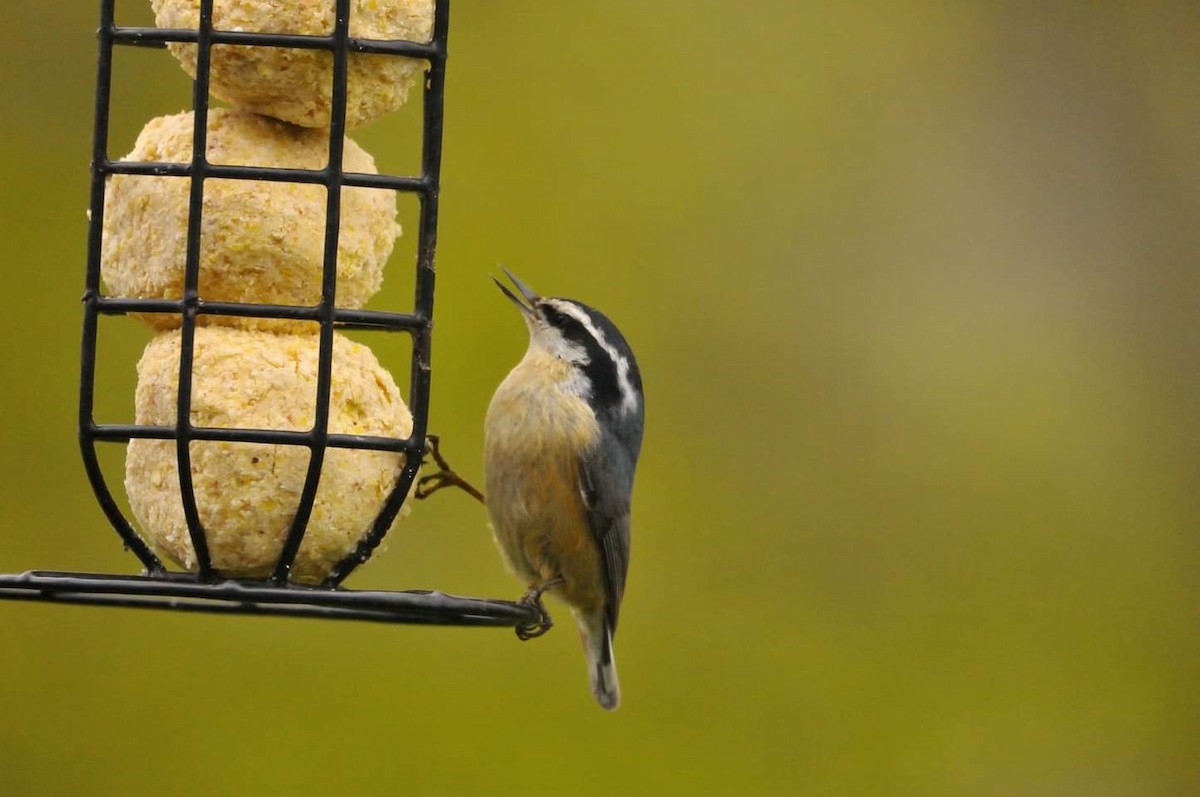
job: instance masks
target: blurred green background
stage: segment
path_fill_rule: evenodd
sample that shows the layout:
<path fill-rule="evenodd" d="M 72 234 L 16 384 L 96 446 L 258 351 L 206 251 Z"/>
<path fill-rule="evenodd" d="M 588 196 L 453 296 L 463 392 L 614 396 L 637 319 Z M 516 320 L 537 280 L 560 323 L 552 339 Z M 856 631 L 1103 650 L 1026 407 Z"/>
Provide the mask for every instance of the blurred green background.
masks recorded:
<path fill-rule="evenodd" d="M 4 794 L 257 793 L 1188 795 L 1200 793 L 1200 543 L 1200 321 L 1200 7 L 1195 3 L 486 2 L 457 0 L 452 16 L 431 423 L 460 471 L 480 476 L 483 415 L 493 388 L 525 350 L 523 325 L 487 278 L 502 262 L 543 292 L 583 299 L 612 315 L 636 349 L 646 381 L 649 425 L 635 498 L 634 559 L 617 648 L 625 702 L 613 716 L 592 705 L 578 643 L 564 610 L 549 637 L 522 645 L 508 632 L 188 615 L 0 602 L 1 775 Z M 76 451 L 75 433 L 97 3 L 5 3 L 2 226 L 9 287 L 0 321 L 0 572 L 37 568 L 137 572 L 95 504 Z M 480 508 L 455 495 L 421 505 L 349 587 L 420 588 L 513 599 L 522 589 L 501 567 Z M 188 107 L 190 82 L 165 52 L 118 52 L 111 154 L 125 154 L 145 120 Z M 133 366 L 150 335 L 133 321 L 115 318 L 102 328 L 101 421 L 132 417 Z M 355 134 L 388 172 L 416 168 L 418 103 Z M 404 201 L 405 238 L 374 307 L 405 308 L 415 233 L 415 202 Z M 398 375 L 407 372 L 406 338 L 377 338 L 375 350 Z M 146 23 L 148 2 L 121 0 L 122 21 Z M 108 458 L 120 484 L 121 452 Z"/>

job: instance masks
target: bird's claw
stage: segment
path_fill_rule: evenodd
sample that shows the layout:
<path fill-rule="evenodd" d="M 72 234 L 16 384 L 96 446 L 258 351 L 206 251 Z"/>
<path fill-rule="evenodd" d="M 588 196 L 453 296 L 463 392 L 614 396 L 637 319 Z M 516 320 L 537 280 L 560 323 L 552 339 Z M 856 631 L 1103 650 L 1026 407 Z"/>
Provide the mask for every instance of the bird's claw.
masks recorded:
<path fill-rule="evenodd" d="M 542 594 L 548 589 L 562 583 L 561 576 L 539 585 L 532 585 L 517 602 L 519 606 L 536 608 L 539 616 L 536 623 L 520 623 L 516 625 L 515 630 L 517 636 L 522 642 L 542 636 L 552 628 L 554 623 L 549 613 L 541 599 Z"/>
<path fill-rule="evenodd" d="M 527 641 L 541 636 L 548 632 L 554 625 L 553 621 L 549 614 L 545 609 L 544 605 L 539 602 L 536 607 L 539 611 L 539 619 L 537 623 L 531 624 L 519 624 L 515 626 L 515 633 L 519 640 L 523 641 Z"/>

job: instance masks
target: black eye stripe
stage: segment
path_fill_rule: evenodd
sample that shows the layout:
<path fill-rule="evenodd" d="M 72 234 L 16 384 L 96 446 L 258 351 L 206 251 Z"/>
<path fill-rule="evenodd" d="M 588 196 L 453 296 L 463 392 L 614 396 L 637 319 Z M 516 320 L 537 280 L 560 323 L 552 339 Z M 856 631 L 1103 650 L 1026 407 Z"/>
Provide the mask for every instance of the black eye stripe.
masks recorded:
<path fill-rule="evenodd" d="M 552 307 L 548 306 L 543 310 L 548 322 L 560 331 L 565 338 L 580 345 L 587 354 L 587 363 L 582 367 L 592 387 L 593 400 L 599 407 L 619 403 L 621 396 L 617 373 L 617 368 L 611 356 L 579 320 Z"/>
<path fill-rule="evenodd" d="M 563 333 L 565 337 L 577 342 L 584 343 L 591 340 L 591 336 L 579 320 L 558 310 L 549 304 L 541 306 L 542 312 L 548 322 Z"/>
<path fill-rule="evenodd" d="M 548 302 L 539 305 L 539 309 L 547 323 L 559 331 L 564 338 L 579 345 L 588 357 L 582 367 L 591 385 L 593 405 L 597 407 L 615 407 L 625 401 L 620 374 L 621 367 L 614 358 L 614 354 L 624 360 L 625 376 L 629 387 L 637 397 L 641 394 L 641 380 L 635 359 L 619 330 L 605 316 L 579 303 L 574 303 L 574 307 L 587 314 L 599 333 L 603 335 L 607 346 L 602 346 L 585 324 L 572 314 L 566 313 Z"/>

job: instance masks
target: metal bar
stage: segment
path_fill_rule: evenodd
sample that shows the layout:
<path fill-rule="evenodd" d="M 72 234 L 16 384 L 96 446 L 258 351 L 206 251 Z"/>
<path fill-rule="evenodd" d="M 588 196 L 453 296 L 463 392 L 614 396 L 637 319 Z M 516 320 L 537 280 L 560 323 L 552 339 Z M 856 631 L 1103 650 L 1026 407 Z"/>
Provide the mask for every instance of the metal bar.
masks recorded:
<path fill-rule="evenodd" d="M 327 180 L 327 171 L 281 167 L 266 167 L 214 164 L 209 163 L 206 169 L 206 177 L 211 178 L 236 179 L 313 184 L 324 184 Z M 120 160 L 107 163 L 106 168 L 107 173 L 146 176 L 171 177 L 190 177 L 192 173 L 191 163 L 169 162 L 133 161 Z"/>
<path fill-rule="evenodd" d="M 429 189 L 428 179 L 424 177 L 412 177 L 362 173 L 346 173 L 343 177 L 343 185 L 360 187 L 390 189 L 410 193 L 422 193 Z"/>
<path fill-rule="evenodd" d="M 204 427 L 193 427 L 191 432 L 192 440 L 255 443 L 267 445 L 290 445 L 312 447 L 315 443 L 312 430 L 298 431 L 267 429 Z M 424 443 L 413 438 L 396 438 L 368 435 L 335 434 L 331 433 L 326 436 L 326 447 L 335 448 L 413 453 L 419 457 L 423 453 Z M 175 427 L 129 424 L 92 424 L 88 433 L 95 440 L 109 442 L 126 442 L 133 439 L 175 440 Z"/>
<path fill-rule="evenodd" d="M 240 614 L 261 614 L 334 619 L 351 619 L 397 623 L 508 626 L 538 622 L 538 610 L 512 602 L 455 596 L 433 591 L 357 591 L 292 585 L 278 586 L 266 581 L 226 580 L 203 582 L 197 576 L 170 574 L 164 577 L 124 576 L 84 573 L 34 571 L 18 574 L 0 574 L 0 599 L 37 600 L 143 608 L 157 608 Z"/>
<path fill-rule="evenodd" d="M 155 299 L 130 299 L 115 297 L 105 297 L 93 295 L 85 297 L 85 301 L 91 304 L 98 313 L 106 315 L 122 315 L 127 313 L 176 314 L 183 314 L 183 300 Z"/>
<path fill-rule="evenodd" d="M 211 441 L 308 446 L 314 445 L 311 431 L 296 430 L 198 427 L 192 426 L 189 437 L 194 441 Z M 92 433 L 97 439 L 112 442 L 122 442 L 133 439 L 148 439 L 175 440 L 177 432 L 175 427 L 129 424 L 97 424 Z"/>
<path fill-rule="evenodd" d="M 7 591 L 0 587 L 0 599 L 35 601 L 117 608 L 153 609 L 231 615 L 275 616 L 305 619 L 328 619 L 351 620 L 396 624 L 427 625 L 488 626 L 512 625 L 481 616 L 463 615 L 459 616 L 429 615 L 401 612 L 389 612 L 366 610 L 354 610 L 304 605 L 264 604 L 249 602 L 238 604 L 221 603 L 202 599 L 194 600 L 139 596 L 124 596 L 90 593 L 48 593 Z"/>
<path fill-rule="evenodd" d="M 351 328 L 368 329 L 377 329 L 383 331 L 409 331 L 422 329 L 429 324 L 428 319 L 418 314 L 397 313 L 368 310 L 360 310 L 341 308 L 336 311 L 335 317 L 338 323 Z"/>
<path fill-rule="evenodd" d="M 402 439 L 361 435 L 339 434 L 330 434 L 327 439 L 327 446 L 334 448 L 392 451 L 404 451 L 410 459 L 415 456 L 419 462 L 425 448 L 425 440 L 412 437 Z"/>
<path fill-rule="evenodd" d="M 449 0 L 436 2 L 432 44 L 435 54 L 430 57 L 430 66 L 423 96 L 422 182 L 426 189 L 419 194 L 421 202 L 415 295 L 416 314 L 428 322 L 414 333 L 409 397 L 413 415 L 412 439 L 423 441 L 426 435 L 430 395 L 430 361 L 433 308 L 436 240 L 443 130 L 445 72 L 449 15 Z M 333 586 L 340 584 L 360 564 L 367 560 L 389 530 L 410 489 L 420 465 L 420 455 L 409 454 L 402 472 L 371 529 L 351 553 L 335 566 L 326 583 Z"/>
<path fill-rule="evenodd" d="M 94 116 L 93 149 L 91 162 L 90 221 L 88 237 L 83 329 L 81 347 L 81 365 L 78 436 L 85 471 L 102 510 L 121 538 L 125 547 L 136 555 L 148 572 L 157 573 L 164 569 L 161 561 L 135 531 L 125 517 L 108 487 L 99 461 L 94 438 L 89 432 L 93 425 L 97 343 L 99 319 L 97 308 L 100 285 L 104 204 L 106 180 L 101 165 L 107 161 L 108 131 L 112 77 L 114 0 L 102 0 L 98 36 L 98 61 Z"/>
<path fill-rule="evenodd" d="M 329 169 L 316 170 L 292 168 L 218 164 L 209 163 L 206 172 L 209 179 L 226 179 L 328 185 Z M 164 177 L 190 177 L 192 172 L 190 163 L 135 161 L 120 160 L 116 161 L 103 161 L 101 168 L 104 173 Z M 410 193 L 425 192 L 429 186 L 422 178 L 416 177 L 361 173 L 344 173 L 341 178 L 344 185 L 389 189 Z"/>
<path fill-rule="evenodd" d="M 165 162 L 144 162 L 120 160 L 118 161 L 105 161 L 100 168 L 104 174 L 115 174 L 168 177 L 190 177 L 192 173 L 191 163 Z"/>
<path fill-rule="evenodd" d="M 422 159 L 422 177 L 429 189 L 420 195 L 421 203 L 415 304 L 416 312 L 429 320 L 429 324 L 414 336 L 414 354 L 411 369 L 411 391 L 413 402 L 428 410 L 430 391 L 430 362 L 435 279 L 435 259 L 438 220 L 444 115 L 445 61 L 449 19 L 449 0 L 444 0 L 435 7 L 434 41 L 438 43 L 439 56 L 432 60 L 424 95 L 424 113 Z M 414 422 L 414 436 L 423 439 L 426 432 L 427 410 Z"/>
<path fill-rule="evenodd" d="M 318 321 L 320 317 L 319 308 L 294 305 L 277 305 L 231 302 L 208 302 L 197 298 L 193 305 L 197 316 L 205 315 Z M 119 297 L 103 297 L 96 300 L 98 312 L 111 315 L 134 313 L 182 314 L 187 306 L 184 300 L 158 299 L 139 299 Z"/>
<path fill-rule="evenodd" d="M 209 179 L 224 179 L 281 182 L 327 185 L 329 176 L 328 169 L 314 170 L 310 169 L 222 164 L 210 164 L 206 166 Z M 190 177 L 192 172 L 191 163 L 147 161 L 102 160 L 99 167 L 104 174 L 115 174 L 162 177 Z M 419 177 L 349 172 L 343 174 L 342 179 L 344 185 L 389 189 L 411 193 L 426 191 L 428 187 L 425 181 Z"/>
<path fill-rule="evenodd" d="M 197 572 L 202 579 L 212 578 L 212 567 L 205 533 L 199 517 L 191 471 L 191 408 L 197 303 L 200 264 L 204 182 L 206 175 L 207 131 L 213 0 L 200 0 L 196 77 L 193 85 L 194 99 L 193 149 L 186 248 L 177 404 L 177 465 L 184 516 L 196 559 Z"/>
<path fill-rule="evenodd" d="M 336 51 L 343 40 L 335 34 L 326 36 L 318 35 L 238 31 L 214 29 L 209 39 L 212 44 L 225 45 L 257 46 Z M 168 43 L 198 43 L 199 31 L 192 29 L 174 29 L 150 27 L 122 26 L 112 28 L 115 43 L 139 46 L 164 46 Z M 358 53 L 431 59 L 439 56 L 437 45 L 399 40 L 386 40 L 368 39 L 346 36 L 344 40 L 347 49 Z"/>
<path fill-rule="evenodd" d="M 295 557 L 302 543 L 313 508 L 324 462 L 328 432 L 334 338 L 334 311 L 336 296 L 343 160 L 345 141 L 345 121 L 348 87 L 348 51 L 346 44 L 349 34 L 350 0 L 335 0 L 335 12 L 332 89 L 326 188 L 327 195 L 320 317 L 320 332 L 313 444 L 305 480 L 293 524 L 283 545 L 272 579 L 278 583 L 286 583 Z"/>
<path fill-rule="evenodd" d="M 203 301 L 198 299 L 196 303 L 196 315 L 204 315 L 320 321 L 323 312 L 320 305 L 309 307 L 305 306 Z M 334 313 L 335 324 L 356 328 L 401 331 L 423 328 L 427 321 L 416 314 L 337 308 Z M 92 296 L 87 297 L 98 313 L 109 315 L 120 315 L 130 313 L 160 313 L 182 314 L 185 306 L 184 300 L 156 299 L 135 299 L 119 297 Z"/>

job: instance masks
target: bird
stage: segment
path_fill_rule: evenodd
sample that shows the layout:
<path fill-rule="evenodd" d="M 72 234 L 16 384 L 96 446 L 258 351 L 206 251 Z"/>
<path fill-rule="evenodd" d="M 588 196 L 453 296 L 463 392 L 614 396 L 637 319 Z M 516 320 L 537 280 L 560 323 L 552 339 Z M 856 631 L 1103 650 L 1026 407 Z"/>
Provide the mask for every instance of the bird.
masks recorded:
<path fill-rule="evenodd" d="M 486 414 L 484 441 L 485 501 L 498 547 L 512 572 L 529 586 L 519 603 L 538 608 L 540 621 L 515 628 L 521 640 L 542 635 L 553 624 L 540 598 L 546 592 L 564 601 L 575 617 L 587 659 L 591 692 L 601 707 L 613 711 L 621 702 L 613 645 L 629 565 L 631 494 L 644 430 L 644 401 L 641 375 L 632 350 L 617 327 L 602 312 L 570 298 L 544 298 L 503 267 L 517 294 L 493 276 L 498 287 L 520 310 L 530 334 L 525 355 L 496 389 Z"/>

